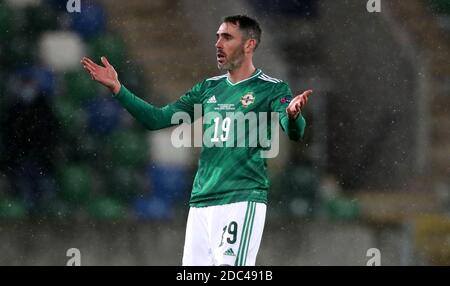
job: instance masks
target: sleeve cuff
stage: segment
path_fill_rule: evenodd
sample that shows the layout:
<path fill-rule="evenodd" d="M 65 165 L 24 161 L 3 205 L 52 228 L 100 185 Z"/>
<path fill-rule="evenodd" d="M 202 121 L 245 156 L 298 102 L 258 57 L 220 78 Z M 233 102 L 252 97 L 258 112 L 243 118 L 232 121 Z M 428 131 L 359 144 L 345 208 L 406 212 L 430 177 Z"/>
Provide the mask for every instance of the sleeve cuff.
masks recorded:
<path fill-rule="evenodd" d="M 122 83 L 119 91 L 117 94 L 114 94 L 113 92 L 113 97 L 121 97 L 128 91 L 124 85 Z"/>

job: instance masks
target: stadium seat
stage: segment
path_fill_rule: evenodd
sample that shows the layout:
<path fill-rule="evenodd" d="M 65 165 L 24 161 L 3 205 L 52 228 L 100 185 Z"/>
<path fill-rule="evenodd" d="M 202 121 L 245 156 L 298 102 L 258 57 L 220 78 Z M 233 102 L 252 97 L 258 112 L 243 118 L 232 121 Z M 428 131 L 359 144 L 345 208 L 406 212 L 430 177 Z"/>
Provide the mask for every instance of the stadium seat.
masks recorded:
<path fill-rule="evenodd" d="M 24 202 L 23 202 L 19 200 L 8 198 L 3 198 L 1 199 L 0 200 L 0 219 L 11 220 L 21 220 L 27 217 L 27 209 Z"/>
<path fill-rule="evenodd" d="M 102 56 L 106 56 L 111 64 L 119 71 L 125 63 L 126 53 L 126 47 L 125 43 L 122 38 L 117 35 L 109 33 L 94 38 L 88 41 L 89 54 L 95 62 L 99 62 Z"/>
<path fill-rule="evenodd" d="M 23 44 L 28 41 L 22 40 L 18 40 L 17 38 L 16 28 L 14 24 L 15 16 L 16 14 L 13 9 L 2 0 L 0 0 L 0 68 L 15 68 L 19 60 L 29 62 L 29 57 L 23 56 L 24 48 L 26 46 L 28 50 L 26 51 L 28 52 L 32 50 L 31 45 Z"/>
<path fill-rule="evenodd" d="M 147 166 L 147 176 L 148 183 L 151 187 L 148 193 L 142 197 L 137 198 L 134 203 L 134 209 L 138 218 L 144 220 L 149 219 L 164 220 L 171 219 L 174 214 L 174 210 L 178 203 L 184 199 L 188 194 L 187 190 L 190 188 L 190 183 L 189 170 L 182 166 L 164 165 L 152 164 Z"/>
<path fill-rule="evenodd" d="M 90 201 L 87 208 L 90 217 L 96 220 L 116 220 L 114 221 L 120 220 L 126 218 L 127 214 L 126 209 L 122 204 L 117 201 L 110 198 L 104 197 L 106 198 L 98 198 Z"/>
<path fill-rule="evenodd" d="M 63 128 L 65 133 L 74 137 L 78 137 L 82 133 L 86 126 L 86 116 L 83 110 L 76 104 L 65 96 L 58 95 L 55 99 L 54 103 L 56 114 Z"/>
<path fill-rule="evenodd" d="M 143 220 L 167 220 L 173 218 L 174 213 L 173 206 L 169 204 L 165 201 L 157 197 L 152 197 L 148 196 L 144 198 L 139 198 L 135 201 L 134 206 L 134 212 L 138 219 Z"/>
<path fill-rule="evenodd" d="M 71 72 L 64 73 L 65 91 L 64 96 L 78 105 L 81 106 L 83 102 L 98 96 L 101 91 L 104 90 L 99 84 L 95 82 L 83 71 L 75 71 Z"/>
<path fill-rule="evenodd" d="M 80 13 L 72 13 L 72 21 L 71 28 L 78 33 L 84 38 L 88 39 L 98 35 L 105 31 L 106 23 L 106 15 L 102 5 L 101 5 L 95 1 L 89 0 L 91 1 L 83 1 L 83 6 Z"/>
<path fill-rule="evenodd" d="M 439 13 L 444 14 L 450 15 L 450 1 L 446 0 L 431 0 L 427 1 L 429 2 L 433 10 Z"/>
<path fill-rule="evenodd" d="M 94 134 L 99 135 L 105 135 L 109 134 L 117 129 L 120 123 L 121 118 L 122 108 L 117 101 L 111 97 L 102 97 L 98 96 L 84 103 L 84 110 L 86 111 L 88 123 L 88 130 Z"/>
<path fill-rule="evenodd" d="M 144 69 L 144 64 L 138 61 L 131 60 L 120 68 L 121 76 L 121 82 L 130 90 L 135 94 L 144 98 L 148 95 L 151 95 L 153 99 L 157 96 L 156 92 L 152 90 L 151 82 L 149 82 L 149 78 L 148 74 Z"/>
<path fill-rule="evenodd" d="M 136 167 L 143 166 L 148 159 L 147 153 L 148 145 L 145 137 L 137 133 L 130 130 L 125 130 L 123 131 L 119 131 L 112 134 L 106 139 L 108 143 L 106 146 L 112 156 L 112 162 L 121 166 Z"/>
<path fill-rule="evenodd" d="M 61 198 L 65 200 L 71 204 L 82 204 L 88 201 L 93 190 L 92 186 L 93 182 L 91 168 L 85 165 L 72 165 L 66 167 L 62 170 L 61 179 Z"/>
<path fill-rule="evenodd" d="M 42 4 L 42 0 L 7 0 L 6 2 L 12 7 L 22 9 L 28 7 L 35 7 L 41 4 Z"/>
<path fill-rule="evenodd" d="M 142 189 L 141 185 L 142 185 L 143 178 L 141 178 L 141 171 L 139 168 L 125 167 L 118 164 L 113 164 L 113 169 L 108 173 L 106 177 L 107 186 L 110 196 L 124 202 L 129 203 L 140 194 Z"/>
<path fill-rule="evenodd" d="M 44 67 L 35 66 L 28 67 L 22 68 L 17 71 L 17 76 L 23 81 L 32 81 L 36 83 L 38 92 L 49 96 L 53 95 L 54 89 L 54 77 L 52 72 Z"/>
<path fill-rule="evenodd" d="M 54 31 L 52 32 L 47 32 L 43 34 L 39 42 L 39 54 L 40 58 L 44 64 L 50 67 L 57 72 L 62 72 L 80 69 L 80 61 L 83 56 L 85 56 L 85 49 L 84 44 L 80 37 L 76 34 L 71 32 L 59 32 Z"/>
<path fill-rule="evenodd" d="M 0 43 L 5 43 L 4 41 L 11 39 L 14 34 L 14 17 L 15 13 L 14 12 L 5 1 L 0 0 Z"/>
<path fill-rule="evenodd" d="M 24 16 L 25 20 L 24 31 L 27 35 L 27 37 L 34 38 L 44 31 L 52 31 L 57 30 L 58 26 L 58 19 L 56 11 L 53 10 L 52 7 L 46 4 L 42 4 L 37 6 L 29 6 L 24 9 Z"/>
<path fill-rule="evenodd" d="M 68 1 L 66 0 L 45 0 L 47 4 L 51 6 L 54 10 L 58 12 L 62 12 L 67 13 L 67 5 Z M 12 0 L 10 1 L 15 1 L 13 0 Z"/>
<path fill-rule="evenodd" d="M 189 171 L 186 167 L 182 166 L 171 165 L 167 165 L 155 164 L 153 163 L 147 167 L 148 177 L 149 175 L 149 181 L 152 187 L 152 196 L 160 199 L 164 201 L 169 205 L 175 203 L 183 198 L 190 186 L 190 182 Z"/>
<path fill-rule="evenodd" d="M 332 221 L 349 221 L 357 219 L 360 217 L 360 207 L 357 201 L 349 198 L 343 197 L 336 197 L 325 202 L 324 204 L 326 213 L 328 218 Z"/>
<path fill-rule="evenodd" d="M 3 44 L 4 49 L 0 54 L 0 63 L 6 68 L 12 69 L 30 66 L 34 65 L 36 57 L 36 53 L 37 49 L 35 43 L 29 39 L 21 35 L 18 35 Z"/>

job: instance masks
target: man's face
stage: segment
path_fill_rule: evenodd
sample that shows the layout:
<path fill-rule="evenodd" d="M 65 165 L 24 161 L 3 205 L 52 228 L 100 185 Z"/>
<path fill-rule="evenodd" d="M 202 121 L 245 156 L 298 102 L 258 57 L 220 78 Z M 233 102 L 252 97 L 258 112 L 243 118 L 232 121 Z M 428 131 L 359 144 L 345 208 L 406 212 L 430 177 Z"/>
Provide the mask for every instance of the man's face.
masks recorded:
<path fill-rule="evenodd" d="M 218 30 L 216 35 L 217 39 L 216 45 L 216 54 L 218 66 L 219 70 L 225 70 L 229 71 L 238 68 L 242 63 L 244 59 L 245 52 L 244 51 L 244 46 L 245 42 L 243 38 L 242 34 L 238 26 L 231 23 L 222 23 Z"/>

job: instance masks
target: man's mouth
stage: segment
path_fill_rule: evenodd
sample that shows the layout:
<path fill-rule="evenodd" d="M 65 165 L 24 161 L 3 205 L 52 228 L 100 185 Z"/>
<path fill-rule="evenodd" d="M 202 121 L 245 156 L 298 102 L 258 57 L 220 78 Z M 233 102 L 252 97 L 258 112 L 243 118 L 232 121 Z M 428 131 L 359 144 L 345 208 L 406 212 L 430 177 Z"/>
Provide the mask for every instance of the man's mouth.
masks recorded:
<path fill-rule="evenodd" d="M 217 55 L 217 60 L 219 63 L 223 63 L 225 61 L 225 57 L 226 57 L 224 53 L 222 52 L 217 52 L 216 57 Z"/>

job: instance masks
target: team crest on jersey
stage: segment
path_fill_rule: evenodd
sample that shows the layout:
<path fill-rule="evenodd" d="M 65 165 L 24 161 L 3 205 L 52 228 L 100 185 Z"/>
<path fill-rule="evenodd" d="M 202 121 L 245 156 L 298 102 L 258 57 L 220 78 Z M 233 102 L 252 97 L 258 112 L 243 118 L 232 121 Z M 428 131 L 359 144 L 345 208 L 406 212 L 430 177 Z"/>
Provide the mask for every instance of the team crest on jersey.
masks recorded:
<path fill-rule="evenodd" d="M 250 93 L 248 93 L 241 97 L 241 102 L 244 108 L 248 107 L 251 104 L 255 101 L 255 97 L 251 91 Z"/>

